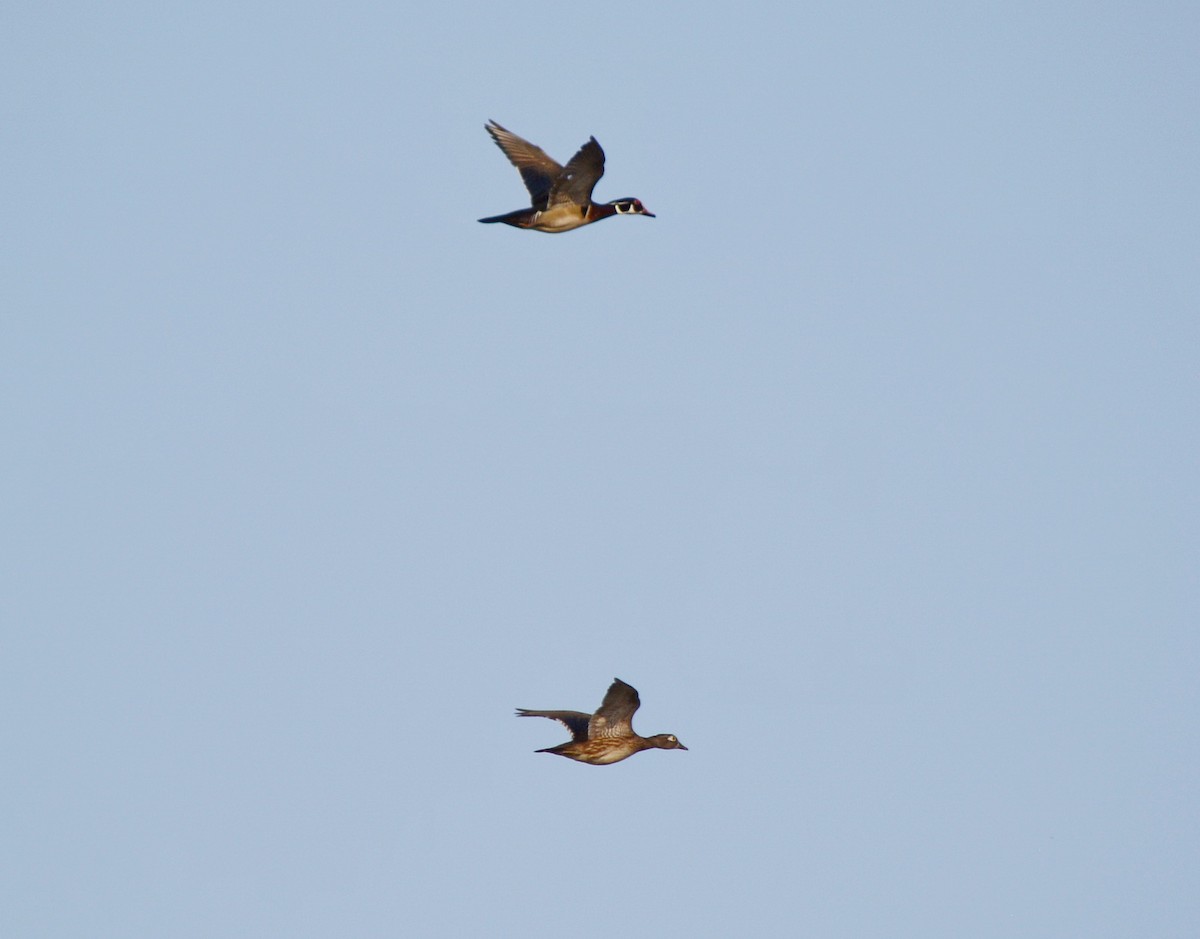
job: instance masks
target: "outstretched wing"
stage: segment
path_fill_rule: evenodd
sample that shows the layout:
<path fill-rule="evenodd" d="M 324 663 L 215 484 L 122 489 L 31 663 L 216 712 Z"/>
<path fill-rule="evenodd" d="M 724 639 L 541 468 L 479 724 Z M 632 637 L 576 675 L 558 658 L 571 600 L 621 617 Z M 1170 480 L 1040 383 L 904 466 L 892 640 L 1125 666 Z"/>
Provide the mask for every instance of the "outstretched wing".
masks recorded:
<path fill-rule="evenodd" d="M 549 206 L 564 203 L 568 203 L 583 206 L 590 204 L 595 185 L 604 173 L 605 154 L 595 138 L 591 137 L 571 159 L 554 181 L 549 197 Z"/>
<path fill-rule="evenodd" d="M 552 188 L 563 167 L 547 155 L 544 151 L 491 120 L 485 127 L 495 142 L 509 160 L 519 171 L 531 197 L 533 209 L 544 210 L 548 205 Z"/>
<path fill-rule="evenodd" d="M 561 722 L 571 734 L 573 741 L 584 741 L 588 739 L 588 729 L 591 716 L 582 712 L 570 711 L 516 709 L 517 716 L 533 716 L 549 718 Z"/>
<path fill-rule="evenodd" d="M 589 740 L 601 737 L 617 737 L 633 735 L 631 720 L 641 703 L 636 689 L 619 679 L 615 679 L 606 694 L 601 706 L 591 718 L 588 730 Z"/>

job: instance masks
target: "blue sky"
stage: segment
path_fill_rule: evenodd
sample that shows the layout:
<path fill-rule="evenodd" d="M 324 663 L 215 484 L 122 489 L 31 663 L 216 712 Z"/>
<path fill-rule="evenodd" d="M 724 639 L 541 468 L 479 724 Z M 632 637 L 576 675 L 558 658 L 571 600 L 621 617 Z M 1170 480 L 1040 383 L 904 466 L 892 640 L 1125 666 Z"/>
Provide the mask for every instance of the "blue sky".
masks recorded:
<path fill-rule="evenodd" d="M 1190 3 L 632 5 L 117 4 L 8 4 L 0 18 L 3 125 L 2 379 L 4 808 L 0 932 L 7 936 L 634 936 L 1193 937 L 1198 919 L 1197 367 L 1200 234 L 1200 16 Z M 474 222 L 524 205 L 522 182 L 482 130 L 491 117 L 565 161 L 592 134 L 609 155 L 597 198 L 639 197 L 658 218 L 622 218 L 556 237 Z M 639 731 L 675 733 L 690 747 L 596 768 L 532 752 L 566 739 L 557 724 L 513 719 L 513 707 L 593 709 L 615 675 L 640 689 Z"/>

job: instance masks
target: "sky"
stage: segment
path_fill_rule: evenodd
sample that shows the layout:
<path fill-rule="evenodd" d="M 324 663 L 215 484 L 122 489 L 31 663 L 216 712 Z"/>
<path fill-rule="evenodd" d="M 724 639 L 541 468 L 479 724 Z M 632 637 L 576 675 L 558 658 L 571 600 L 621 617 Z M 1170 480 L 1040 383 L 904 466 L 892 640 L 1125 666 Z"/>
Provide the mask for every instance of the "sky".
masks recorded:
<path fill-rule="evenodd" d="M 606 4 L 16 3 L 0 11 L 0 435 L 0 711 L 0 934 L 11 937 L 776 936 L 1190 938 L 1200 922 L 1200 530 L 1197 505 L 1200 300 L 1200 11 L 1188 3 L 610 3 Z M 609 158 L 596 198 L 639 197 L 657 218 L 621 217 L 554 237 L 475 221 L 527 205 L 521 179 L 483 131 L 492 118 L 564 161 L 593 134 Z M 514 719 L 513 708 L 594 710 L 614 676 L 641 691 L 638 731 L 675 733 L 687 746 L 597 768 L 533 751 L 567 739 L 555 722 Z"/>

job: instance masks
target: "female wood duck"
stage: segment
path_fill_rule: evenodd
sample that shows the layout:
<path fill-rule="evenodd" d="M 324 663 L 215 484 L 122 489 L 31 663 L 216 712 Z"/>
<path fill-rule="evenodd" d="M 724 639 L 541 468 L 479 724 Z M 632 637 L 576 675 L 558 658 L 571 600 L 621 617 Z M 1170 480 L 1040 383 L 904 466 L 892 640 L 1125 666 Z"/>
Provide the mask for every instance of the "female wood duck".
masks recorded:
<path fill-rule="evenodd" d="M 553 747 L 536 751 L 558 754 L 575 760 L 595 765 L 603 765 L 619 762 L 642 750 L 654 748 L 688 750 L 673 734 L 660 734 L 645 738 L 636 734 L 631 727 L 632 716 L 640 706 L 639 694 L 633 687 L 619 679 L 615 679 L 607 692 L 599 709 L 593 714 L 571 711 L 546 711 L 517 709 L 517 716 L 540 716 L 556 720 L 565 725 L 572 735 L 572 741 Z"/>
<path fill-rule="evenodd" d="M 634 214 L 655 217 L 637 198 L 625 198 L 602 204 L 592 202 L 592 191 L 604 172 L 605 154 L 593 136 L 582 146 L 564 168 L 541 149 L 507 130 L 493 120 L 485 127 L 495 142 L 519 171 L 531 196 L 533 207 L 479 220 L 484 223 L 500 222 L 516 227 L 551 233 L 565 232 L 614 215 Z"/>

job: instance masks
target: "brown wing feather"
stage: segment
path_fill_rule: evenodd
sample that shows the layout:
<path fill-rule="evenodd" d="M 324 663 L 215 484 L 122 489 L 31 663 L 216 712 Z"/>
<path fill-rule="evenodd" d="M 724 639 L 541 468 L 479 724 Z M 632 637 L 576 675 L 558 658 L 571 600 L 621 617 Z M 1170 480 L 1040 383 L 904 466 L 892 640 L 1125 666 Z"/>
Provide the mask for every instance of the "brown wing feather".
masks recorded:
<path fill-rule="evenodd" d="M 493 120 L 484 126 L 497 145 L 513 165 L 518 169 L 529 192 L 534 208 L 540 210 L 546 208 L 556 179 L 565 169 L 541 149 L 508 130 Z"/>
<path fill-rule="evenodd" d="M 640 705 L 640 698 L 635 688 L 619 679 L 615 679 L 606 694 L 601 706 L 592 717 L 588 729 L 588 738 L 628 736 L 633 735 L 632 718 Z"/>
<path fill-rule="evenodd" d="M 582 712 L 517 709 L 517 716 L 532 716 L 543 717 L 558 721 L 564 725 L 571 734 L 573 741 L 584 741 L 588 739 L 588 727 L 591 716 Z"/>
<path fill-rule="evenodd" d="M 552 206 L 565 202 L 582 206 L 590 204 L 595 185 L 604 173 L 605 155 L 595 138 L 591 137 L 571 159 L 555 180 L 549 195 L 548 205 Z"/>

